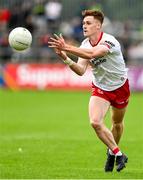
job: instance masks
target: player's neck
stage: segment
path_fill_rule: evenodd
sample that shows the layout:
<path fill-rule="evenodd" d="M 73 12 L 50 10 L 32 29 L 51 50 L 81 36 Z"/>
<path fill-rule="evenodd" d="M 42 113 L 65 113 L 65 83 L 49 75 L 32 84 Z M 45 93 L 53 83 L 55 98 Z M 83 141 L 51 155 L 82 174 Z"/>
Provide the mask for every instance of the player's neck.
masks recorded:
<path fill-rule="evenodd" d="M 93 46 L 98 44 L 98 43 L 101 38 L 102 32 L 100 31 L 98 32 L 94 35 L 89 38 L 90 42 Z"/>

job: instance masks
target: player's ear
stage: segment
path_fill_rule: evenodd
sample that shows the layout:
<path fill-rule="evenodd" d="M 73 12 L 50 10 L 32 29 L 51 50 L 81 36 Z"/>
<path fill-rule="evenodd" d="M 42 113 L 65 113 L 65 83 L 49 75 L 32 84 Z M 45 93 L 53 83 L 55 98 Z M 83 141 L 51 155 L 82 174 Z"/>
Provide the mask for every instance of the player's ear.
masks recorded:
<path fill-rule="evenodd" d="M 101 29 L 101 23 L 97 23 L 97 28 L 98 30 Z"/>
<path fill-rule="evenodd" d="M 101 29 L 101 25 L 102 26 L 100 21 L 98 20 L 96 20 L 96 25 L 97 29 Z"/>

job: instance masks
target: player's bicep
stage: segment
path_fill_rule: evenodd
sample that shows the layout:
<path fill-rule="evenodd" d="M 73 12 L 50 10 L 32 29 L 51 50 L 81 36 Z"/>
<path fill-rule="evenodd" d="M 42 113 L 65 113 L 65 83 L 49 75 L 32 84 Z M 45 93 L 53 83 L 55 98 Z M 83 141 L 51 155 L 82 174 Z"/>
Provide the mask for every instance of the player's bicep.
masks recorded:
<path fill-rule="evenodd" d="M 120 45 L 116 40 L 112 39 L 111 40 L 109 39 L 108 41 L 108 39 L 104 41 L 99 44 L 102 45 L 108 48 L 109 52 L 109 53 L 113 53 L 114 52 L 115 53 L 116 51 L 117 53 L 120 47 Z"/>
<path fill-rule="evenodd" d="M 103 45 L 99 45 L 95 47 L 93 47 L 93 57 L 102 57 L 108 54 L 109 52 L 109 48 L 107 46 Z"/>

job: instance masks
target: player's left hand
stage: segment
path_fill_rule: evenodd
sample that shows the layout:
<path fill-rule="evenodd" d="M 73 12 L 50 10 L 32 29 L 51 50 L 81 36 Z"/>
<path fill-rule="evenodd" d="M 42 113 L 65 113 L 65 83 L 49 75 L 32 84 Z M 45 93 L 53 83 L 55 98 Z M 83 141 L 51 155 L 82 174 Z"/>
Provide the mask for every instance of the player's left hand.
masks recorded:
<path fill-rule="evenodd" d="M 52 38 L 51 36 L 50 40 L 52 40 L 47 43 L 49 43 L 49 47 L 54 48 L 60 49 L 61 50 L 65 50 L 65 49 L 67 45 L 62 35 L 60 33 L 59 37 L 57 34 L 54 34 L 54 37 L 56 38 Z"/>
<path fill-rule="evenodd" d="M 54 48 L 55 51 L 58 56 L 64 60 L 66 60 L 68 56 L 67 55 L 65 52 L 60 50 L 56 48 Z"/>

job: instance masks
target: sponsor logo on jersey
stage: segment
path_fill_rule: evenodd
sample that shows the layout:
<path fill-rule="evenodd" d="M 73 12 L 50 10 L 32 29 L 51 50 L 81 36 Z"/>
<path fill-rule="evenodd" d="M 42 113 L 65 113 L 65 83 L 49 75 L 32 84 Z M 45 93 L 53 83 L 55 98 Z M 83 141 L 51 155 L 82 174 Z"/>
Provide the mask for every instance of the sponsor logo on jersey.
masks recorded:
<path fill-rule="evenodd" d="M 112 47 L 115 47 L 115 44 L 113 42 L 105 40 L 105 41 L 99 44 L 107 46 L 110 50 Z"/>
<path fill-rule="evenodd" d="M 94 58 L 96 59 L 92 59 L 90 62 L 95 66 L 98 66 L 103 63 L 107 61 L 104 57 L 104 59 L 98 58 Z"/>
<path fill-rule="evenodd" d="M 113 42 L 105 40 L 105 44 L 106 42 L 109 46 L 114 47 L 115 47 L 115 44 Z"/>

